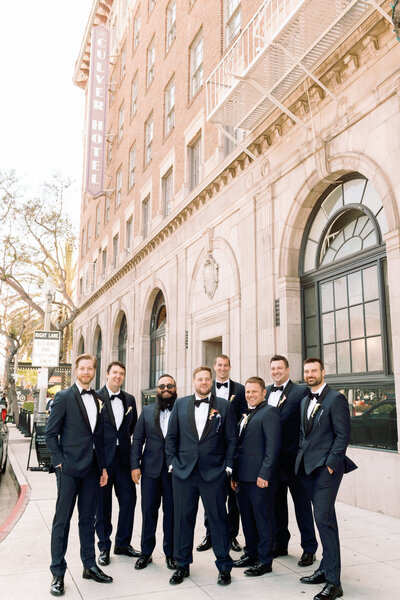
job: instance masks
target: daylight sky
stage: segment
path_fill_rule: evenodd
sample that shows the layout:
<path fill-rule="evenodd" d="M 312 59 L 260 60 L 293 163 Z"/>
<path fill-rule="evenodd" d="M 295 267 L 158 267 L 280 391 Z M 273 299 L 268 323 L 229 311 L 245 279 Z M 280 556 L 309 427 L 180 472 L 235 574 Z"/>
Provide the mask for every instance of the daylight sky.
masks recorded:
<path fill-rule="evenodd" d="M 80 194 L 82 171 L 82 144 L 84 92 L 73 84 L 72 80 L 75 64 L 93 0 L 0 0 L 0 170 L 15 169 L 30 185 L 50 178 L 53 172 L 62 171 L 76 182 L 74 195 L 70 197 L 70 202 L 76 204 L 74 213 L 79 215 Z"/>

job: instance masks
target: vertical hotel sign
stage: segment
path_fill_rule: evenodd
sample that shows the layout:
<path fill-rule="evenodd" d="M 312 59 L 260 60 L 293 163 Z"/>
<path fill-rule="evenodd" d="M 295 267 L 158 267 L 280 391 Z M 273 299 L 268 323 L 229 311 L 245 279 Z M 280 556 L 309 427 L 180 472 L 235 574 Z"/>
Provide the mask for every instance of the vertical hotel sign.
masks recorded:
<path fill-rule="evenodd" d="M 89 78 L 88 110 L 86 152 L 85 183 L 84 190 L 93 196 L 95 196 L 104 191 L 104 176 L 106 141 L 106 111 L 108 84 L 109 42 L 109 30 L 103 26 L 97 26 L 92 29 L 90 72 Z"/>

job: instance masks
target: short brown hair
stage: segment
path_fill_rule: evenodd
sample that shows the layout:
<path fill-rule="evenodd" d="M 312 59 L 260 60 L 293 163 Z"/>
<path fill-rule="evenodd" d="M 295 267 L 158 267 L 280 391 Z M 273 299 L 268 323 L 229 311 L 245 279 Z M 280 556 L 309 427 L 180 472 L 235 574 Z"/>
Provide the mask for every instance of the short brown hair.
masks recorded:
<path fill-rule="evenodd" d="M 218 354 L 214 359 L 214 366 L 216 363 L 217 359 L 219 359 L 220 358 L 228 361 L 229 366 L 231 365 L 229 356 L 228 356 L 224 354 Z"/>
<path fill-rule="evenodd" d="M 250 377 L 246 380 L 245 385 L 248 383 L 254 383 L 258 384 L 261 388 L 261 389 L 265 389 L 265 382 L 261 377 L 255 376 L 251 376 L 253 377 Z"/>
<path fill-rule="evenodd" d="M 192 375 L 193 379 L 195 378 L 196 374 L 202 371 L 208 371 L 211 377 L 212 377 L 212 371 L 210 367 L 206 366 L 200 366 L 196 368 L 195 368 Z"/>
<path fill-rule="evenodd" d="M 126 372 L 126 368 L 124 363 L 120 361 L 116 360 L 115 361 L 111 361 L 108 365 L 106 371 L 106 372 L 108 375 L 110 371 L 112 367 L 113 366 L 117 366 L 121 368 Z"/>
<path fill-rule="evenodd" d="M 321 366 L 321 370 L 324 370 L 324 365 L 323 361 L 319 358 L 310 357 L 312 358 L 308 358 L 304 361 L 303 366 L 307 365 L 305 364 L 315 363 L 319 363 Z"/>
<path fill-rule="evenodd" d="M 275 361 L 283 361 L 285 365 L 286 368 L 289 368 L 289 364 L 288 360 L 285 356 L 276 354 L 277 355 L 272 356 L 270 360 L 270 364 Z"/>
<path fill-rule="evenodd" d="M 75 360 L 75 368 L 77 368 L 79 364 L 82 360 L 90 360 L 93 362 L 93 366 L 96 370 L 97 364 L 97 357 L 94 356 L 90 354 L 80 354 L 82 355 L 78 355 Z"/>

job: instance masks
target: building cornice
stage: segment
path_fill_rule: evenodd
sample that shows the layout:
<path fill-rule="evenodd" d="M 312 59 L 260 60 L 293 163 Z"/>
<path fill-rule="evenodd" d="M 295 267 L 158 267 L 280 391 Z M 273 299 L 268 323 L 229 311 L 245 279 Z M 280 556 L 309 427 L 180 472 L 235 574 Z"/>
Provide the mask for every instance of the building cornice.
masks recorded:
<path fill-rule="evenodd" d="M 196 191 L 185 199 L 184 206 L 180 205 L 171 214 L 167 222 L 163 222 L 136 250 L 132 256 L 98 289 L 80 305 L 79 312 L 84 311 L 138 265 L 176 231 L 184 223 L 203 207 L 206 203 L 239 174 L 245 171 L 254 160 L 242 151 L 232 160 L 231 156 L 216 168 L 202 183 L 202 190 Z M 342 92 L 362 64 L 370 60 L 378 61 L 382 48 L 380 42 L 382 37 L 390 27 L 389 23 L 377 13 L 374 13 L 319 66 L 316 76 L 322 80 L 325 85 L 337 95 Z M 252 135 L 253 140 L 247 146 L 251 152 L 263 159 L 267 165 L 269 155 L 296 126 L 286 115 L 277 109 Z M 314 83 L 308 91 L 304 81 L 288 98 L 286 104 L 296 115 L 305 120 L 309 119 L 309 98 L 313 108 L 322 109 L 325 102 L 333 102 L 330 97 L 325 95 L 322 89 Z M 376 105 L 384 101 L 386 97 L 382 95 L 374 101 Z M 393 35 L 393 45 L 397 42 Z M 393 93 L 388 89 L 386 95 Z M 309 153 L 313 151 L 311 147 Z"/>

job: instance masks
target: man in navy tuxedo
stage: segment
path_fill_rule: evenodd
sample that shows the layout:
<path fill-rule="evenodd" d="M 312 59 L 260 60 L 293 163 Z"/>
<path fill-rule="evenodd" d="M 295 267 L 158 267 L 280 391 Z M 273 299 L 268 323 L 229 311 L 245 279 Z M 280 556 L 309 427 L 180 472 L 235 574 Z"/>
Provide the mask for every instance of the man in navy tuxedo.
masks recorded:
<path fill-rule="evenodd" d="M 307 584 L 327 583 L 322 591 L 315 596 L 313 600 L 334 600 L 343 595 L 340 579 L 340 547 L 335 508 L 336 497 L 344 473 L 350 472 L 358 467 L 345 455 L 350 437 L 350 414 L 348 402 L 344 395 L 329 387 L 324 381 L 325 370 L 322 361 L 318 358 L 309 358 L 304 363 L 304 379 L 311 389 L 308 396 L 303 399 L 301 405 L 301 433 L 300 446 L 296 460 L 295 469 L 299 474 L 314 506 L 314 518 L 319 531 L 323 552 L 323 557 L 318 569 L 310 576 L 302 577 L 300 581 Z"/>
<path fill-rule="evenodd" d="M 84 354 L 77 357 L 75 362 L 76 382 L 70 387 L 56 394 L 46 429 L 46 443 L 51 455 L 51 461 L 57 477 L 57 501 L 51 536 L 51 554 L 52 560 L 50 569 L 53 575 L 50 591 L 53 596 L 60 596 L 64 594 L 64 576 L 67 565 L 65 558 L 67 548 L 70 523 L 76 501 L 78 501 L 80 549 L 81 558 L 83 563 L 83 578 L 90 579 L 103 583 L 109 583 L 113 580 L 97 567 L 95 559 L 95 513 L 99 486 L 104 487 L 107 483 L 108 476 L 105 466 L 103 420 L 100 411 L 100 402 L 95 391 L 89 387 L 95 374 L 97 359 L 90 355 Z"/>
<path fill-rule="evenodd" d="M 237 426 L 231 405 L 224 399 L 216 397 L 211 393 L 212 381 L 211 368 L 202 366 L 195 369 L 193 375 L 194 395 L 176 399 L 169 422 L 166 444 L 167 463 L 172 473 L 174 504 L 174 554 L 178 567 L 170 580 L 170 584 L 180 584 L 189 574 L 189 564 L 193 562 L 192 554 L 194 533 L 199 497 L 201 497 L 208 518 L 217 567 L 219 571 L 218 584 L 227 585 L 232 581 L 230 573 L 233 562 L 229 554 L 230 540 L 226 507 L 226 477 L 231 474 L 237 446 Z"/>
<path fill-rule="evenodd" d="M 158 379 L 156 402 L 143 407 L 135 429 L 131 452 L 131 475 L 135 484 L 141 483 L 142 530 L 141 541 L 141 555 L 136 562 L 135 569 L 144 569 L 152 560 L 152 555 L 156 542 L 156 532 L 159 508 L 162 500 L 163 516 L 163 549 L 165 554 L 167 567 L 175 571 L 177 566 L 173 556 L 173 503 L 172 480 L 171 476 L 168 472 L 165 453 L 165 437 L 167 433 L 169 419 L 177 396 L 175 380 L 169 374 L 164 374 Z"/>
<path fill-rule="evenodd" d="M 277 490 L 275 506 L 275 522 L 276 528 L 274 550 L 274 557 L 288 555 L 288 544 L 290 537 L 288 526 L 288 505 L 287 496 L 289 488 L 293 500 L 297 524 L 301 535 L 301 545 L 303 549 L 303 553 L 298 563 L 300 567 L 309 567 L 315 560 L 315 554 L 318 544 L 316 539 L 312 511 L 311 502 L 300 478 L 294 471 L 294 467 L 299 445 L 300 431 L 300 405 L 302 398 L 308 393 L 306 386 L 295 384 L 290 379 L 288 358 L 280 355 L 275 355 L 270 360 L 270 368 L 273 385 L 267 387 L 266 397 L 268 405 L 277 407 L 281 415 L 282 427 L 282 441 L 279 462 L 279 472 L 280 478 Z"/>
<path fill-rule="evenodd" d="M 230 359 L 226 354 L 222 354 L 215 357 L 213 366 L 217 377 L 213 380 L 211 393 L 216 397 L 224 398 L 230 402 L 236 417 L 238 423 L 242 417 L 243 412 L 247 411 L 247 404 L 245 398 L 245 390 L 243 385 L 230 379 L 230 374 L 231 366 Z M 240 552 L 241 548 L 238 542 L 237 537 L 239 530 L 239 525 L 240 517 L 236 499 L 236 495 L 228 482 L 227 488 L 228 500 L 228 518 L 231 541 L 231 550 Z M 196 548 L 197 551 L 204 551 L 210 549 L 212 545 L 208 521 L 205 513 L 205 520 L 206 534 L 203 540 Z"/>
<path fill-rule="evenodd" d="M 268 405 L 265 399 L 266 390 L 264 380 L 258 377 L 250 377 L 245 383 L 245 390 L 248 407 L 239 424 L 239 439 L 237 457 L 231 483 L 232 489 L 236 491 L 245 539 L 245 554 L 234 563 L 234 567 L 249 567 L 243 572 L 248 576 L 259 576 L 272 571 L 274 532 L 274 502 L 278 479 L 277 470 L 281 441 L 281 418 L 278 410 Z"/>
<path fill-rule="evenodd" d="M 97 393 L 103 401 L 103 407 L 105 458 L 108 475 L 108 484 L 101 490 L 96 516 L 96 530 L 100 555 L 98 561 L 101 566 L 107 566 L 110 562 L 110 557 L 112 525 L 112 492 L 114 487 L 119 506 L 119 512 L 117 528 L 115 539 L 114 554 L 137 558 L 141 554 L 131 546 L 131 542 L 136 501 L 136 490 L 131 478 L 130 463 L 131 437 L 137 421 L 137 413 L 135 397 L 121 389 L 125 378 L 125 365 L 119 361 L 113 361 L 107 366 L 106 375 L 106 384 Z"/>

